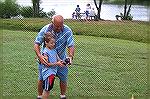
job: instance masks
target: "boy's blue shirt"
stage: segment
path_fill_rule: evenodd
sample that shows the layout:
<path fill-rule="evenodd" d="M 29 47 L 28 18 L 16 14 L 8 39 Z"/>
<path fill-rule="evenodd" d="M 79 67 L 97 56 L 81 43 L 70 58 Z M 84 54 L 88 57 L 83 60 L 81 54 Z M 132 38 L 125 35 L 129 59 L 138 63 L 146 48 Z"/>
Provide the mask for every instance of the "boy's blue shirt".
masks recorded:
<path fill-rule="evenodd" d="M 44 54 L 48 56 L 48 62 L 51 63 L 56 63 L 58 59 L 57 58 L 57 53 L 55 49 L 53 49 L 51 50 L 45 47 L 43 51 L 43 55 Z M 59 67 L 55 66 L 50 66 L 48 67 L 44 65 L 42 65 L 42 76 L 44 81 L 50 74 L 51 76 L 51 73 L 56 73 L 57 72 L 57 68 Z"/>

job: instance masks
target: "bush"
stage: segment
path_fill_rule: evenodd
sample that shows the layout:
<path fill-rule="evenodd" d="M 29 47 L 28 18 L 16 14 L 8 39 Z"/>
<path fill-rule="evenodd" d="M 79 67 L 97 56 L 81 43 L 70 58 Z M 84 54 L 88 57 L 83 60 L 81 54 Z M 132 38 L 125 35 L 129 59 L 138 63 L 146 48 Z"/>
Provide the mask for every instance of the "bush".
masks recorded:
<path fill-rule="evenodd" d="M 31 6 L 27 6 L 25 7 L 21 7 L 20 10 L 20 14 L 25 17 L 28 18 L 32 17 L 33 15 L 33 8 Z"/>
<path fill-rule="evenodd" d="M 18 5 L 12 0 L 6 0 L 3 2 L 0 1 L 0 7 L 1 5 L 0 13 L 1 11 L 0 16 L 2 18 L 10 18 L 14 16 L 17 16 L 20 11 L 19 10 L 19 5 Z"/>

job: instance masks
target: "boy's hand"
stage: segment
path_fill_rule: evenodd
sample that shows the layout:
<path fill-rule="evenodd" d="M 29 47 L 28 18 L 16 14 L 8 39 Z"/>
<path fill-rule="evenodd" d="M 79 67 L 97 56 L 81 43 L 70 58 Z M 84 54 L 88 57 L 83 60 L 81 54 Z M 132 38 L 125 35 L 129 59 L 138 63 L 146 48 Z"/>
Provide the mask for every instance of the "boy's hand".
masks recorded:
<path fill-rule="evenodd" d="M 71 65 L 72 63 L 72 57 L 66 57 L 68 65 Z"/>
<path fill-rule="evenodd" d="M 73 64 L 72 63 L 72 57 L 65 57 L 67 58 L 63 61 L 62 62 L 65 66 Z"/>
<path fill-rule="evenodd" d="M 61 66 L 66 66 L 64 65 L 62 60 L 61 60 L 56 63 L 57 65 L 63 67 Z"/>

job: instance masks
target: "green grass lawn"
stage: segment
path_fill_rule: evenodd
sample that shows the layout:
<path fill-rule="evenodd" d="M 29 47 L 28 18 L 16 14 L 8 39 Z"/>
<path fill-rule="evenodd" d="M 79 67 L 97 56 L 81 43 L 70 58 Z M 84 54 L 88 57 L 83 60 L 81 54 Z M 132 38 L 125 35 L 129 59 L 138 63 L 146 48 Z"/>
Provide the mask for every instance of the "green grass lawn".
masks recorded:
<path fill-rule="evenodd" d="M 67 96 L 71 99 L 130 99 L 132 93 L 135 97 L 135 99 L 145 99 L 148 94 L 148 88 L 150 84 L 148 80 L 149 75 L 148 52 L 148 43 L 143 43 L 125 40 L 114 39 L 90 36 L 83 36 L 75 35 L 75 43 L 76 47 L 74 61 L 73 65 L 69 67 L 68 87 Z M 34 59 L 35 55 L 33 48 L 34 40 L 37 33 L 33 32 L 14 31 L 8 30 L 3 30 L 3 34 L 1 33 L 2 37 L 2 41 L 1 47 L 3 51 L 2 54 L 2 64 L 0 67 L 0 72 L 1 78 L 0 83 L 1 83 L 0 87 L 2 99 L 31 99 L 36 98 L 37 92 L 37 78 L 38 74 L 37 65 Z M 51 93 L 51 99 L 58 99 L 59 95 L 59 82 L 58 78 L 57 78 L 53 89 Z"/>

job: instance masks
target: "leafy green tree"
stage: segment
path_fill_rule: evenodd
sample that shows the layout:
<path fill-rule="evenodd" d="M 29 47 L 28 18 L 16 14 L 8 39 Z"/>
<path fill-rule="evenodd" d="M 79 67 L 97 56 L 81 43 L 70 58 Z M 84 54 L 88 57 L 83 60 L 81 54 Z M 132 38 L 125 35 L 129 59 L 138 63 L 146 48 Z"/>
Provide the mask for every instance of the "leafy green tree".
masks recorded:
<path fill-rule="evenodd" d="M 35 13 L 33 11 L 33 7 L 31 6 L 25 6 L 24 8 L 24 6 L 20 8 L 21 12 L 20 10 L 21 15 L 28 18 L 31 17 L 36 17 L 32 15 Z M 43 17 L 47 17 L 47 13 L 43 11 L 43 7 L 42 9 L 41 7 L 39 11 L 38 14 L 39 12 L 38 17 L 43 18 Z"/>
<path fill-rule="evenodd" d="M 4 7 L 5 9 L 4 3 L 5 2 L 0 1 L 0 18 L 3 18 L 3 15 L 5 14 Z"/>
<path fill-rule="evenodd" d="M 27 6 L 25 7 L 21 7 L 20 10 L 20 14 L 25 17 L 28 18 L 33 16 L 33 8 L 31 6 Z"/>
<path fill-rule="evenodd" d="M 17 4 L 16 4 L 15 0 L 5 0 L 4 2 L 0 2 L 1 7 L 0 11 L 1 11 L 0 17 L 3 18 L 10 18 L 14 16 L 17 16 L 19 13 L 19 7 L 21 7 Z"/>

